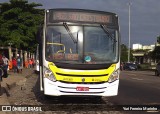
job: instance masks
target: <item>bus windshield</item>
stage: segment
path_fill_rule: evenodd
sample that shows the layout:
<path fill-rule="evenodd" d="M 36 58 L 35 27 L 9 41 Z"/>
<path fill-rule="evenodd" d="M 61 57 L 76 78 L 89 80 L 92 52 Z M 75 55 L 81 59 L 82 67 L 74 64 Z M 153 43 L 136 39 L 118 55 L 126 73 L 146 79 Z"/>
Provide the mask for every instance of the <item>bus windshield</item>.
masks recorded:
<path fill-rule="evenodd" d="M 46 60 L 52 62 L 70 63 L 81 64 L 96 64 L 113 63 L 118 61 L 118 33 L 116 29 L 111 29 L 107 28 L 107 33 L 106 31 L 101 25 L 97 26 L 87 25 L 81 25 L 77 26 L 73 25 L 67 25 L 61 24 L 63 25 L 47 26 L 46 41 L 46 48 L 45 46 L 46 51 L 45 56 L 46 56 Z"/>

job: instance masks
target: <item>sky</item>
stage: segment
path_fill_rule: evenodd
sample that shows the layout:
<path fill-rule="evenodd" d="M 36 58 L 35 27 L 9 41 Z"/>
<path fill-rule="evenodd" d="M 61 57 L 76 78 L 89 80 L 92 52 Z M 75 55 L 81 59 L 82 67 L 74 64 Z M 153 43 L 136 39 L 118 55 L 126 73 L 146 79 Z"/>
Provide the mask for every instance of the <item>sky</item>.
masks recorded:
<path fill-rule="evenodd" d="M 128 46 L 129 42 L 129 6 L 128 4 L 130 1 L 131 5 L 131 13 L 130 17 L 131 19 L 131 28 L 130 26 L 131 34 L 130 40 L 131 44 L 131 48 L 132 48 L 132 44 L 137 44 L 148 45 L 155 44 L 157 38 L 160 34 L 160 0 L 27 0 L 30 2 L 28 3 L 33 2 L 40 3 L 44 6 L 38 8 L 50 9 L 59 8 L 70 8 L 87 9 L 104 11 L 116 13 L 119 17 L 120 28 L 121 38 L 121 43 L 122 43 Z M 0 0 L 0 3 L 7 2 L 10 0 Z"/>

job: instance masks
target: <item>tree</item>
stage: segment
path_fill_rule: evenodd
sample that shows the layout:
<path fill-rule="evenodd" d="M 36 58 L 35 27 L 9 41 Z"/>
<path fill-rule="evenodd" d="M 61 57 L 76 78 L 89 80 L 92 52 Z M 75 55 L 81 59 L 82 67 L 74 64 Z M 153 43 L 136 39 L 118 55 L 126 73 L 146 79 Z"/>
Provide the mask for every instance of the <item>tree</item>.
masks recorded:
<path fill-rule="evenodd" d="M 150 54 L 152 59 L 155 60 L 159 61 L 160 59 L 160 46 L 156 46 L 155 49 L 150 53 L 152 54 Z"/>
<path fill-rule="evenodd" d="M 120 57 L 122 62 L 127 62 L 128 58 L 128 49 L 126 45 L 125 44 L 121 44 L 121 57 Z"/>
<path fill-rule="evenodd" d="M 40 4 L 32 3 L 28 3 L 28 1 L 26 0 L 10 0 L 10 3 L 1 3 L 0 11 L 1 9 L 0 16 L 0 45 L 5 46 L 9 45 L 8 44 L 8 43 L 12 43 L 16 48 L 29 49 L 27 50 L 33 51 L 33 47 L 34 48 L 36 43 L 35 39 L 35 35 L 39 26 L 43 21 L 43 19 L 44 11 L 41 9 L 37 9 L 34 7 L 43 6 Z"/>
<path fill-rule="evenodd" d="M 160 45 L 160 36 L 158 36 L 157 39 L 157 43 L 159 43 Z"/>
<path fill-rule="evenodd" d="M 125 44 L 121 44 L 121 58 L 120 56 L 121 62 L 127 62 L 128 60 L 128 49 L 126 45 Z M 132 53 L 133 53 L 132 49 L 130 55 L 130 60 L 133 61 L 134 61 L 134 58 Z"/>

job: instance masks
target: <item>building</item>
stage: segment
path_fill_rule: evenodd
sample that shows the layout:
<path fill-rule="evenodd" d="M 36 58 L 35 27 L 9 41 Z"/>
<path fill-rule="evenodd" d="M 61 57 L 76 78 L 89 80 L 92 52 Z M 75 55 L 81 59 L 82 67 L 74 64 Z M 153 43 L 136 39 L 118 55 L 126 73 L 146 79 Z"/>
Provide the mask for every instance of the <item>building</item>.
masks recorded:
<path fill-rule="evenodd" d="M 133 44 L 132 48 L 133 52 L 134 53 L 132 53 L 134 57 L 136 62 L 140 64 L 145 63 L 151 63 L 152 62 L 152 58 L 148 55 L 150 51 L 151 53 L 155 48 L 156 45 L 144 45 L 144 46 L 141 44 Z"/>

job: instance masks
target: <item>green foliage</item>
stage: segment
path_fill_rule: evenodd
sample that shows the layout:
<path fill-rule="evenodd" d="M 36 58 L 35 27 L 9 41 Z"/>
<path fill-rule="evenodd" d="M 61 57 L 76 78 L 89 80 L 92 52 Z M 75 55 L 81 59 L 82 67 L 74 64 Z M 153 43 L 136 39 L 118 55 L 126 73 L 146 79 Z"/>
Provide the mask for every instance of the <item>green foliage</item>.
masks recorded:
<path fill-rule="evenodd" d="M 128 49 L 126 45 L 124 44 L 122 44 L 121 47 L 121 61 L 123 62 L 127 62 L 128 58 Z"/>
<path fill-rule="evenodd" d="M 157 39 L 157 43 L 160 43 L 160 36 L 158 36 Z"/>
<path fill-rule="evenodd" d="M 160 59 L 160 46 L 156 46 L 155 48 L 150 54 L 152 58 L 153 59 L 159 61 Z"/>
<path fill-rule="evenodd" d="M 121 62 L 127 62 L 128 60 L 128 49 L 126 45 L 125 44 L 121 44 L 121 58 L 120 56 Z M 130 61 L 134 61 L 134 58 L 132 53 L 133 51 L 131 49 L 130 56 Z"/>
<path fill-rule="evenodd" d="M 37 9 L 34 7 L 41 6 L 41 4 L 33 3 L 28 3 L 28 1 L 26 0 L 10 0 L 10 3 L 1 3 L 0 11 L 0 45 L 3 46 L 8 46 L 8 42 L 12 42 L 13 46 L 17 48 L 21 48 L 27 50 L 33 51 L 34 48 L 36 43 L 35 39 L 35 35 L 40 24 L 41 25 L 43 21 L 43 19 L 44 11 L 40 9 Z"/>

